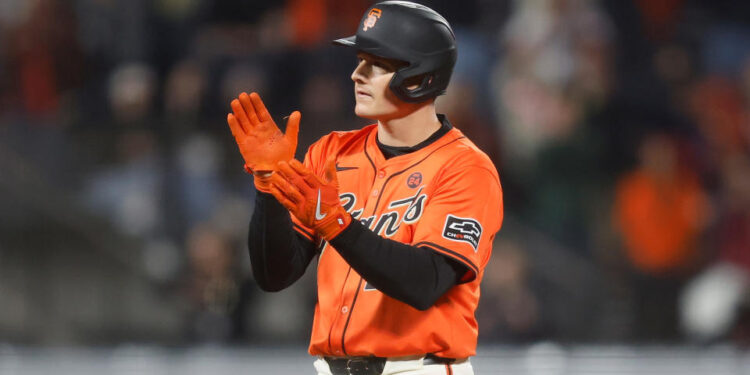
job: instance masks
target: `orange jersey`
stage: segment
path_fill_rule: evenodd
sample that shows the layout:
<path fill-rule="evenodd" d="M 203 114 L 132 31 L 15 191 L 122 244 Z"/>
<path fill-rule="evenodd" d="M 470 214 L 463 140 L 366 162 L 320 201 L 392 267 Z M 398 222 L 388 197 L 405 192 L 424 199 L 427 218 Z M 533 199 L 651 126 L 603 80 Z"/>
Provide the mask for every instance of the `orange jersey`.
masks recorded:
<path fill-rule="evenodd" d="M 457 129 L 453 128 L 433 143 L 412 153 L 385 159 L 376 143 L 377 125 L 371 125 L 356 131 L 330 133 L 311 146 L 305 158 L 305 164 L 320 176 L 328 157 L 335 154 L 340 198 L 343 206 L 352 216 L 383 237 L 440 253 L 464 265 L 468 271 L 460 283 L 449 290 L 431 307 L 424 312 L 386 295 L 369 285 L 329 244 L 324 246 L 319 258 L 317 278 L 318 296 L 309 351 L 311 355 L 396 357 L 430 353 L 449 358 L 461 358 L 475 355 L 478 330 L 474 314 L 478 302 L 483 271 L 490 257 L 493 239 L 501 224 L 503 216 L 502 195 L 498 174 L 489 158 Z M 303 226 L 294 217 L 296 230 L 312 240 L 313 231 Z"/>

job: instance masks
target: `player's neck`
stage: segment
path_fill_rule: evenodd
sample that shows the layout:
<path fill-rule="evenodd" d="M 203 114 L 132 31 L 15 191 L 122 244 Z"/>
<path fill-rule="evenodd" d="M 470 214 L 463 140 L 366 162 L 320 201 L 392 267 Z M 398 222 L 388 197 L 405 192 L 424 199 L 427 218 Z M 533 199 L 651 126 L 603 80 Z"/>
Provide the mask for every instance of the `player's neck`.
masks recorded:
<path fill-rule="evenodd" d="M 378 140 L 383 144 L 388 146 L 403 147 L 408 147 L 416 145 L 430 137 L 436 131 L 440 128 L 441 124 L 437 117 L 433 102 L 420 107 L 418 109 L 403 117 L 378 121 Z"/>

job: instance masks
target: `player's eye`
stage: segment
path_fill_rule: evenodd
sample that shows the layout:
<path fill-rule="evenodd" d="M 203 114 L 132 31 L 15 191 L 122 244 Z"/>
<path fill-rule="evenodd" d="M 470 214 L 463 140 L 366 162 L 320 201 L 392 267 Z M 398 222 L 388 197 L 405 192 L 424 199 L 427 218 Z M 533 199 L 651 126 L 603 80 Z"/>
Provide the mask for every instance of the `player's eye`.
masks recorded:
<path fill-rule="evenodd" d="M 385 71 L 390 72 L 394 71 L 395 67 L 391 64 L 387 62 L 380 60 L 376 60 L 371 64 L 376 67 Z"/>

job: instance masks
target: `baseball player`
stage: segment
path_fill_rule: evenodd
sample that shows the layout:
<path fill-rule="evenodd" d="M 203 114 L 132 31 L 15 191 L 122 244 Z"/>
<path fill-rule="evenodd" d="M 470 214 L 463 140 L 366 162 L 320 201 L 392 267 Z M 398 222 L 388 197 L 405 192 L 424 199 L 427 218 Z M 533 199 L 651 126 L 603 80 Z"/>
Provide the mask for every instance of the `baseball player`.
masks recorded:
<path fill-rule="evenodd" d="M 357 115 L 376 122 L 357 131 L 328 133 L 308 149 L 303 163 L 293 159 L 301 115 L 296 111 L 289 116 L 285 134 L 276 126 L 257 93 L 242 94 L 232 102 L 228 122 L 259 194 L 251 221 L 248 242 L 254 278 L 265 291 L 280 291 L 298 280 L 316 255 L 318 296 L 308 353 L 317 357 L 314 366 L 319 375 L 362 374 L 474 374 L 469 359 L 476 352 L 478 328 L 474 315 L 479 299 L 479 287 L 495 235 L 502 223 L 502 193 L 498 175 L 490 159 L 434 108 L 435 98 L 445 92 L 457 56 L 454 34 L 446 19 L 427 7 L 406 1 L 386 1 L 374 5 L 365 12 L 356 34 L 333 42 L 357 50 L 358 65 L 352 73 Z"/>

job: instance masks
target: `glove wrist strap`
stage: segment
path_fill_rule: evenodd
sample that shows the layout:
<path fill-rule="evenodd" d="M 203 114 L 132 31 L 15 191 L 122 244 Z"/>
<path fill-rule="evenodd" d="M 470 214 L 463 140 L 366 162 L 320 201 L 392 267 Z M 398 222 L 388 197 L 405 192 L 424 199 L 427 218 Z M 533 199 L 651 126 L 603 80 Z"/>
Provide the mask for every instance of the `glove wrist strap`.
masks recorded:
<path fill-rule="evenodd" d="M 253 175 L 254 179 L 254 183 L 257 191 L 260 191 L 266 193 L 271 193 L 271 187 L 272 185 L 270 181 L 270 176 L 274 173 L 272 172 L 268 173 L 268 172 L 259 173 L 255 173 L 246 163 L 243 168 L 247 173 Z"/>
<path fill-rule="evenodd" d="M 351 222 L 352 218 L 340 205 L 336 209 L 331 212 L 328 217 L 321 221 L 315 223 L 315 230 L 324 240 L 330 241 L 343 231 Z"/>

